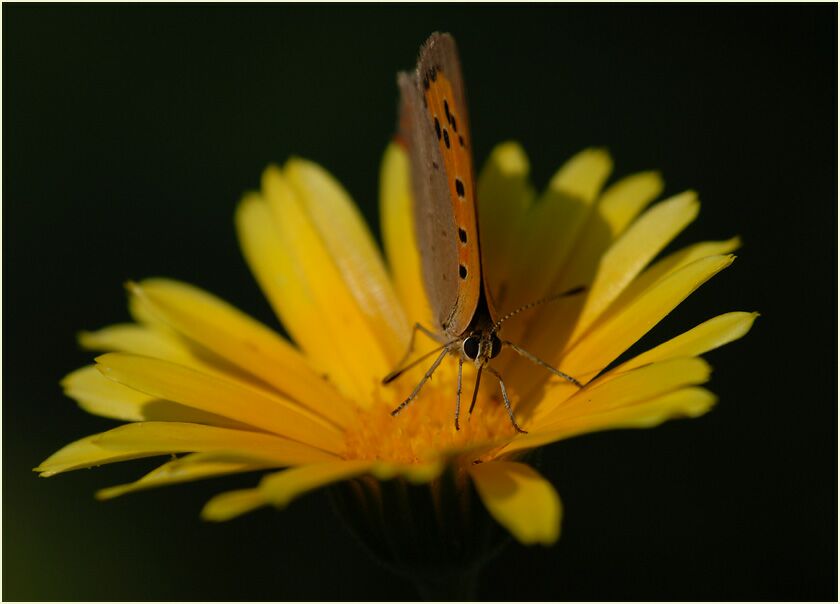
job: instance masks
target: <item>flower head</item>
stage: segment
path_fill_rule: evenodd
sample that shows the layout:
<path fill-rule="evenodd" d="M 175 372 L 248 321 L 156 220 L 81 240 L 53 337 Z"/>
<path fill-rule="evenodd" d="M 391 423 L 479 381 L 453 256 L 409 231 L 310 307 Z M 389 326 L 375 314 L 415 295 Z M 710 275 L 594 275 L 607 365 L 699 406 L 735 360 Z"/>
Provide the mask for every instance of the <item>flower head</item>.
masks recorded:
<path fill-rule="evenodd" d="M 74 371 L 63 381 L 65 392 L 89 412 L 129 423 L 67 445 L 36 468 L 43 476 L 122 460 L 179 454 L 132 484 L 103 489 L 97 496 L 108 498 L 140 489 L 252 470 L 270 470 L 254 488 L 217 495 L 203 509 L 205 519 L 225 520 L 265 505 L 283 506 L 307 491 L 344 481 L 343 508 L 352 516 L 353 501 L 364 507 L 365 487 L 377 493 L 379 507 L 391 505 L 384 484 L 403 484 L 403 496 L 418 484 L 431 483 L 436 514 L 448 487 L 462 503 L 473 487 L 491 516 L 523 543 L 551 543 L 560 535 L 561 503 L 551 484 L 525 461 L 530 450 L 583 433 L 614 428 L 651 427 L 671 418 L 700 416 L 712 407 L 716 398 L 703 387 L 711 368 L 698 355 L 745 335 L 757 315 L 738 311 L 720 315 L 615 367 L 614 361 L 700 285 L 731 264 L 738 239 L 694 244 L 657 260 L 658 253 L 694 219 L 700 207 L 695 192 L 685 192 L 650 206 L 664 186 L 657 173 L 635 173 L 604 188 L 612 167 L 608 153 L 595 149 L 583 151 L 563 165 L 540 195 L 529 182 L 528 161 L 518 144 L 508 143 L 495 148 L 478 181 L 480 229 L 488 281 L 502 312 L 555 293 L 586 284 L 585 293 L 531 309 L 504 323 L 502 334 L 584 384 L 579 389 L 506 350 L 492 362 L 505 379 L 518 419 L 528 433 L 518 434 L 507 417 L 496 384 L 481 384 L 474 413 L 455 430 L 453 420 L 458 360 L 447 357 L 414 402 L 396 418 L 390 411 L 411 392 L 426 370 L 421 364 L 385 386 L 381 379 L 396 367 L 408 348 L 412 323 L 431 324 L 412 221 L 408 161 L 396 143 L 387 149 L 380 174 L 385 261 L 347 192 L 319 166 L 299 158 L 265 171 L 260 192 L 246 195 L 237 209 L 236 223 L 244 256 L 290 339 L 205 291 L 167 278 L 128 284 L 132 322 L 81 334 L 84 347 L 105 352 L 93 365 Z M 417 339 L 413 353 L 417 357 L 435 344 Z M 475 371 L 465 364 L 463 384 L 474 384 Z"/>

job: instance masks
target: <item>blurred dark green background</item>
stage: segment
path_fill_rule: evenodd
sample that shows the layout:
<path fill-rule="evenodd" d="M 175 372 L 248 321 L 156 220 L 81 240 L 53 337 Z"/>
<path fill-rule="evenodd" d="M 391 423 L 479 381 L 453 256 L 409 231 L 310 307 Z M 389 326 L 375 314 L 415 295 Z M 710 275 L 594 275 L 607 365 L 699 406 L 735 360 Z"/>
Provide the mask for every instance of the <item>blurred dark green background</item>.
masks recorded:
<path fill-rule="evenodd" d="M 414 599 L 412 589 L 369 560 L 336 520 L 323 493 L 310 494 L 280 514 L 268 509 L 221 526 L 202 523 L 197 513 L 214 492 L 257 483 L 256 475 L 220 479 L 138 494 L 107 503 L 93 501 L 95 489 L 135 479 L 155 464 L 135 461 L 41 480 L 30 469 L 69 440 L 111 427 L 113 422 L 86 415 L 60 393 L 58 379 L 92 358 L 75 346 L 75 332 L 127 319 L 122 282 L 153 275 L 172 276 L 203 286 L 274 326 L 275 322 L 239 255 L 231 218 L 241 192 L 256 187 L 265 164 L 296 154 L 321 162 L 347 186 L 376 230 L 378 160 L 395 127 L 396 71 L 413 65 L 418 46 L 432 30 L 453 31 L 460 45 L 468 87 L 477 160 L 481 163 L 495 143 L 512 138 L 524 143 L 540 185 L 567 156 L 589 145 L 608 146 L 620 175 L 651 167 L 663 170 L 669 194 L 691 187 L 700 191 L 704 211 L 676 244 L 740 234 L 746 242 L 735 265 L 694 295 L 644 342 L 657 342 L 722 311 L 759 309 L 763 314 L 749 338 L 707 356 L 716 368 L 711 386 L 722 402 L 709 416 L 652 430 L 592 435 L 553 446 L 545 453 L 543 469 L 565 501 L 564 536 L 554 549 L 510 547 L 488 568 L 479 594 L 484 599 L 665 600 L 835 600 L 837 596 L 837 9 L 836 5 L 541 6 L 23 5 L 3 5 L 3 599 L 117 600 Z"/>

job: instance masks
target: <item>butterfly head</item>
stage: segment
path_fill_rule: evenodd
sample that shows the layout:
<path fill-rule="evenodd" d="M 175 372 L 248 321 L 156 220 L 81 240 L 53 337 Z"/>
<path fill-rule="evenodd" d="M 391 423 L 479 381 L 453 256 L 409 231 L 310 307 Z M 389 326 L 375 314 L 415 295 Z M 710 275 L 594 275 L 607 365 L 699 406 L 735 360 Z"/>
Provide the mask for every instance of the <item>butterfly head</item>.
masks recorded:
<path fill-rule="evenodd" d="M 478 369 L 488 364 L 490 360 L 496 357 L 501 351 L 502 343 L 493 329 L 472 331 L 461 343 L 461 348 L 465 357 L 473 361 Z"/>

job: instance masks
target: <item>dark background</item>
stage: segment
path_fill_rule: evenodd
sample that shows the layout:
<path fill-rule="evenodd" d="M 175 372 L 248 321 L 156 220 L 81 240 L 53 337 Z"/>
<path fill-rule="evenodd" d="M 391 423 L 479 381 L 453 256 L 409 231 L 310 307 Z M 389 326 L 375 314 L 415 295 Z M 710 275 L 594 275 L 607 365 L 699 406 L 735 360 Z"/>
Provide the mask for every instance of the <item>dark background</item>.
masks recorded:
<path fill-rule="evenodd" d="M 479 594 L 484 599 L 715 599 L 837 600 L 837 6 L 357 6 L 62 6 L 5 4 L 3 10 L 3 599 L 119 600 L 414 599 L 411 588 L 369 560 L 334 517 L 324 493 L 308 495 L 280 514 L 268 509 L 220 526 L 199 521 L 200 505 L 218 491 L 256 484 L 258 475 L 238 476 L 151 491 L 100 504 L 93 499 L 95 489 L 137 478 L 156 463 L 133 462 L 41 480 L 30 469 L 61 445 L 115 424 L 80 412 L 59 390 L 58 380 L 93 357 L 76 348 L 75 332 L 126 320 L 124 280 L 164 274 L 203 286 L 272 325 L 276 324 L 238 252 L 231 215 L 241 192 L 256 187 L 265 164 L 296 154 L 321 162 L 346 185 L 378 233 L 376 210 L 379 159 L 395 125 L 395 72 L 412 66 L 419 45 L 433 29 L 452 31 L 459 42 L 469 91 L 477 161 L 481 164 L 494 144 L 510 138 L 524 143 L 540 186 L 569 155 L 592 144 L 609 147 L 618 176 L 650 167 L 663 170 L 669 194 L 691 187 L 701 192 L 702 214 L 675 245 L 741 234 L 745 242 L 737 262 L 687 301 L 642 343 L 656 343 L 720 312 L 758 309 L 763 315 L 747 338 L 707 356 L 716 368 L 711 385 L 721 404 L 703 419 L 670 423 L 656 430 L 595 434 L 549 447 L 542 468 L 565 500 L 564 535 L 553 549 L 510 547 L 487 568 Z"/>

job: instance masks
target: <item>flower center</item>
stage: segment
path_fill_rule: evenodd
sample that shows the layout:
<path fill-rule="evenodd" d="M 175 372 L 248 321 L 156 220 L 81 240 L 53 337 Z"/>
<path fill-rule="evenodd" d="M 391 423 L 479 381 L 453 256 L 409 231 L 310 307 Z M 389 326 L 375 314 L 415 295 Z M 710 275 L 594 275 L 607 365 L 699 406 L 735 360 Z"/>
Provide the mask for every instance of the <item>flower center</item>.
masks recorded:
<path fill-rule="evenodd" d="M 346 459 L 375 459 L 405 463 L 418 463 L 431 460 L 448 450 L 459 449 L 512 437 L 515 433 L 503 405 L 498 385 L 490 375 L 484 376 L 472 416 L 468 414 L 475 382 L 475 367 L 465 362 L 463 369 L 459 430 L 455 430 L 455 413 L 457 389 L 457 359 L 453 356 L 446 359 L 423 387 L 415 399 L 396 417 L 390 413 L 409 395 L 424 373 L 424 369 L 404 375 L 392 387 L 380 389 L 368 409 L 360 409 L 356 422 L 346 431 L 345 454 Z"/>

